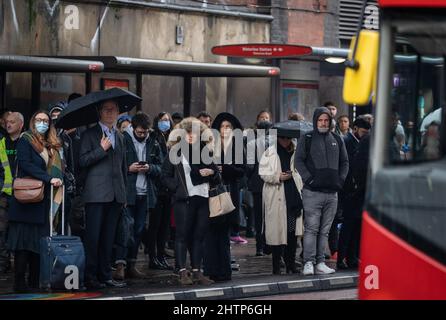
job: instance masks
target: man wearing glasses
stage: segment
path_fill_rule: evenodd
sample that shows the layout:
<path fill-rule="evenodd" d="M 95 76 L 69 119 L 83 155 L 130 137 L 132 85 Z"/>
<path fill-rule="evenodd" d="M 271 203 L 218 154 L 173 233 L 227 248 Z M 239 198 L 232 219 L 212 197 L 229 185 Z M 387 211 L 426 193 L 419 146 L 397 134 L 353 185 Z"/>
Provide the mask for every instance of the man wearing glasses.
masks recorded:
<path fill-rule="evenodd" d="M 116 254 L 116 271 L 114 274 L 114 279 L 119 280 L 124 280 L 124 278 L 143 278 L 146 276 L 136 268 L 138 250 L 146 222 L 147 210 L 155 208 L 157 198 L 155 186 L 155 179 L 160 175 L 161 169 L 161 150 L 156 138 L 149 138 L 149 130 L 150 124 L 149 117 L 143 113 L 137 113 L 131 120 L 131 126 L 126 129 L 123 134 L 125 143 L 127 167 L 127 205 L 126 209 L 134 220 L 133 234 L 134 240 L 130 247 L 118 247 Z"/>

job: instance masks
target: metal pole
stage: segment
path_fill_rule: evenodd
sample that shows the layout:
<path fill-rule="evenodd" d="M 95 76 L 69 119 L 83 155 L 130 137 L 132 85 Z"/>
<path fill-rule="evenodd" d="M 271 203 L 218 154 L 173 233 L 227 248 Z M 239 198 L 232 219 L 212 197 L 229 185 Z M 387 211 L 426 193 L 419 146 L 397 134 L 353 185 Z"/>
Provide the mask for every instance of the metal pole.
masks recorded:
<path fill-rule="evenodd" d="M 85 76 L 85 94 L 87 94 L 91 92 L 92 86 L 92 74 L 90 73 L 86 73 Z"/>
<path fill-rule="evenodd" d="M 142 73 L 137 73 L 136 76 L 136 94 L 140 97 L 142 98 Z M 143 103 L 139 102 L 136 107 L 137 112 L 142 110 L 142 104 Z"/>
<path fill-rule="evenodd" d="M 41 73 L 39 72 L 33 72 L 32 75 L 32 83 L 31 88 L 32 86 L 31 95 L 31 105 L 32 111 L 31 109 L 31 114 L 38 110 L 40 106 L 40 102 L 41 78 Z"/>
<path fill-rule="evenodd" d="M 192 78 L 189 76 L 184 76 L 183 99 L 184 99 L 183 110 L 183 116 L 186 117 L 190 116 L 191 110 L 191 103 L 192 93 L 191 95 L 192 87 Z"/>

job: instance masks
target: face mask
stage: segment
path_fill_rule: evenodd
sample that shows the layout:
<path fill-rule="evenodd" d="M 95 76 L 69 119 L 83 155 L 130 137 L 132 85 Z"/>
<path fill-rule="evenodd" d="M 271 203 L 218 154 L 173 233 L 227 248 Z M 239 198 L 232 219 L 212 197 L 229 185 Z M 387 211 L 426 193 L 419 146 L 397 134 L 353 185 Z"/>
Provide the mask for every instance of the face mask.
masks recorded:
<path fill-rule="evenodd" d="M 142 138 L 137 136 L 134 132 L 134 136 L 137 141 L 141 143 L 142 142 L 146 139 L 146 137 L 142 137 Z"/>
<path fill-rule="evenodd" d="M 37 132 L 41 134 L 45 134 L 48 130 L 49 129 L 49 125 L 43 122 L 37 122 L 35 126 L 36 126 L 36 128 Z"/>
<path fill-rule="evenodd" d="M 318 128 L 319 133 L 326 133 L 331 129 L 328 128 Z"/>
<path fill-rule="evenodd" d="M 169 130 L 170 128 L 170 121 L 159 121 L 158 123 L 158 127 L 160 131 L 165 132 Z"/>
<path fill-rule="evenodd" d="M 258 122 L 257 123 L 257 128 L 260 129 L 266 129 L 264 130 L 271 128 L 272 124 L 270 121 L 260 121 Z"/>

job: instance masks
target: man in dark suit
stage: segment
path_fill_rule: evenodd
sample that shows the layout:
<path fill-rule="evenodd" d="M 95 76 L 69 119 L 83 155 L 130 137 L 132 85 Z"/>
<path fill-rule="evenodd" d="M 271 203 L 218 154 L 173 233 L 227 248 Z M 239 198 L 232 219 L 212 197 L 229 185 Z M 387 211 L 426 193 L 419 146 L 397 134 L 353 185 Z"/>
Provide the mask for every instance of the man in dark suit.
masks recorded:
<path fill-rule="evenodd" d="M 126 201 L 126 179 L 127 171 L 123 138 L 115 126 L 119 113 L 119 106 L 113 101 L 105 101 L 98 109 L 100 121 L 97 125 L 87 130 L 82 134 L 80 152 L 80 167 L 85 170 L 85 181 L 83 193 L 83 199 L 85 203 L 86 221 L 85 239 L 86 259 L 86 287 L 92 289 L 99 289 L 106 286 L 113 287 L 125 287 L 125 283 L 112 280 L 111 266 L 112 250 L 116 229 L 122 208 Z"/>

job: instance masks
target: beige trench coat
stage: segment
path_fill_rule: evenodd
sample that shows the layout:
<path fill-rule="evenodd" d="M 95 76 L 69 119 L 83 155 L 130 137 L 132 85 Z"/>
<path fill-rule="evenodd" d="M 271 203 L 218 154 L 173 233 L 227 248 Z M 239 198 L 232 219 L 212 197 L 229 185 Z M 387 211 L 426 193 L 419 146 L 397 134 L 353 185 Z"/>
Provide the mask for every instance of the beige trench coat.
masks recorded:
<path fill-rule="evenodd" d="M 285 196 L 284 184 L 280 180 L 280 175 L 282 171 L 280 160 L 275 147 L 271 146 L 263 155 L 259 164 L 259 174 L 264 182 L 262 197 L 263 201 L 264 230 L 266 239 L 266 244 L 271 245 L 287 245 L 287 210 Z M 301 177 L 294 166 L 295 151 L 291 158 L 291 162 L 290 167 L 292 170 L 293 179 L 300 194 L 303 187 L 303 183 Z M 303 215 L 302 213 L 296 222 L 296 236 L 303 236 Z"/>

